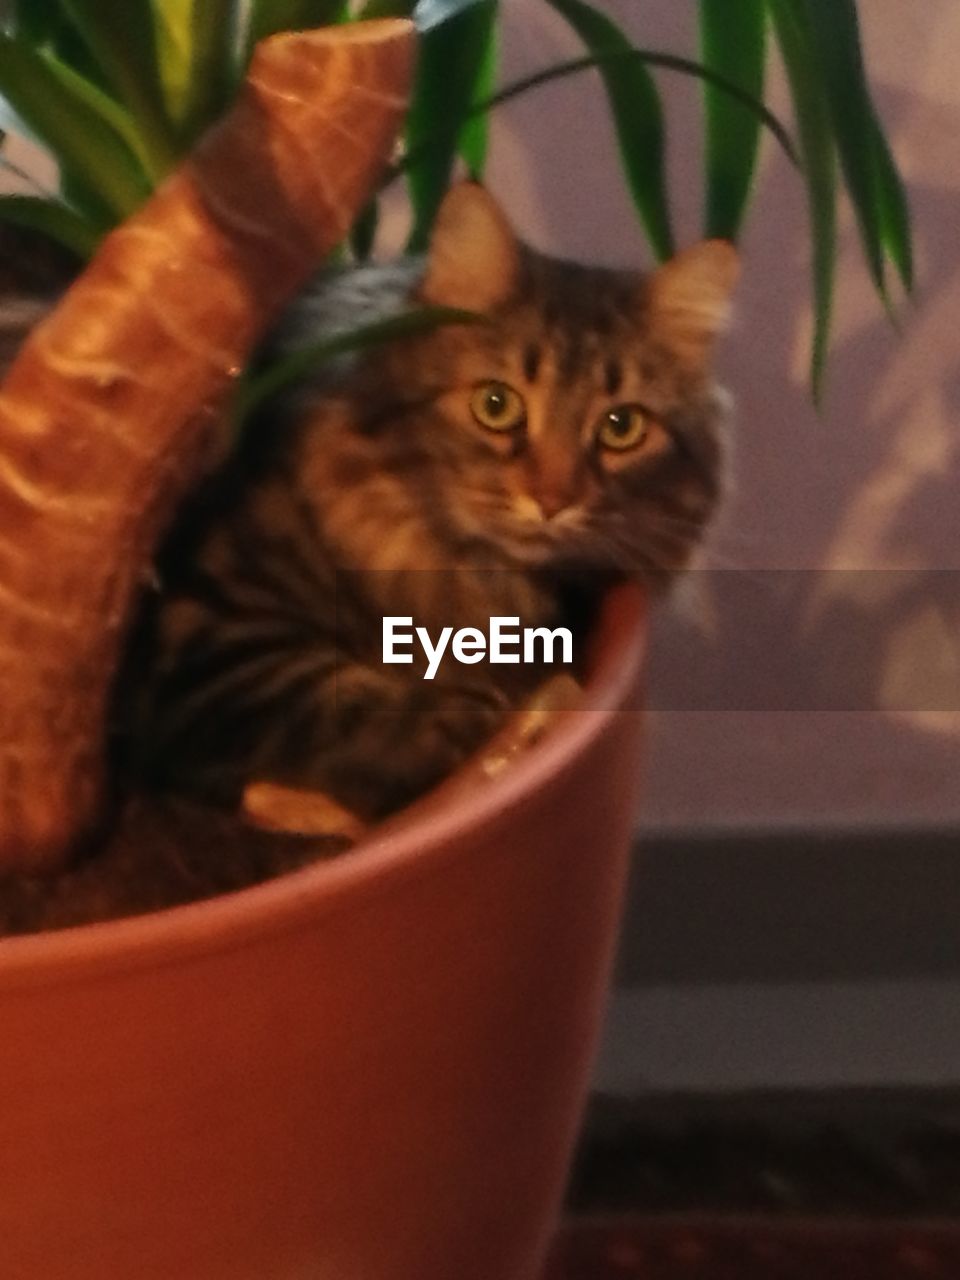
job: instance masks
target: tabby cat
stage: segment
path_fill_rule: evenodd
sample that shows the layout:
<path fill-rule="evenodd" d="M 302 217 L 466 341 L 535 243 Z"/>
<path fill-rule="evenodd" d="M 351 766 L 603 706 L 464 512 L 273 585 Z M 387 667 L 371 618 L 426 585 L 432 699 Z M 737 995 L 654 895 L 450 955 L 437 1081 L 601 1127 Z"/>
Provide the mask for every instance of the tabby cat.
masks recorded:
<path fill-rule="evenodd" d="M 717 501 L 723 403 L 710 374 L 711 347 L 726 318 L 737 263 L 731 246 L 708 241 L 647 276 L 548 259 L 518 241 L 489 193 L 468 182 L 450 190 L 425 258 L 328 272 L 292 307 L 272 344 L 273 355 L 426 302 L 482 312 L 487 324 L 448 324 L 327 363 L 268 410 L 225 471 L 202 491 L 159 562 L 159 589 L 137 647 L 151 671 L 139 723 L 140 767 L 150 783 L 234 807 L 251 779 L 322 790 L 367 820 L 388 814 L 448 774 L 544 673 L 527 667 L 446 664 L 430 683 L 418 666 L 383 666 L 381 652 L 383 615 L 409 616 L 435 636 L 444 626 L 488 628 L 490 616 L 517 616 L 525 626 L 558 625 L 573 595 L 589 595 L 617 576 L 664 583 L 687 562 Z"/>

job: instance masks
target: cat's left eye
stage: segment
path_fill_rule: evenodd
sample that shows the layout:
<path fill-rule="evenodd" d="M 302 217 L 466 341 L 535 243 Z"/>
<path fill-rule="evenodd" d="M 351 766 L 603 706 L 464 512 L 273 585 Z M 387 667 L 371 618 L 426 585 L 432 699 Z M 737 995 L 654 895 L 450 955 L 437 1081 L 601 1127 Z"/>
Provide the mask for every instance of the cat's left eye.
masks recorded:
<path fill-rule="evenodd" d="M 488 430 L 496 432 L 511 432 L 524 424 L 526 413 L 525 405 L 521 396 L 509 385 L 496 381 L 482 383 L 475 387 L 471 397 L 470 406 L 474 417 L 479 424 Z"/>
<path fill-rule="evenodd" d="M 619 405 L 605 412 L 598 423 L 597 441 L 604 448 L 616 451 L 626 451 L 637 447 L 645 441 L 652 425 L 652 420 L 643 408 L 637 405 Z"/>

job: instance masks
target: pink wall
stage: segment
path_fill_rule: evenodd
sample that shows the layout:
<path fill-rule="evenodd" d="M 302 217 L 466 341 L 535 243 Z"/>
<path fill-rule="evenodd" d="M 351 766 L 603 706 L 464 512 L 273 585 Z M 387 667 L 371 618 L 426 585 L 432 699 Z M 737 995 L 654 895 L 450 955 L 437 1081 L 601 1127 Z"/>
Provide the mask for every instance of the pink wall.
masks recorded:
<path fill-rule="evenodd" d="M 915 304 L 903 310 L 901 338 L 891 332 L 871 294 L 849 208 L 843 209 L 840 289 L 828 401 L 821 418 L 812 409 L 805 379 L 810 320 L 805 204 L 800 181 L 773 143 L 766 143 L 753 221 L 744 244 L 745 271 L 737 323 L 723 354 L 723 371 L 739 402 L 734 490 L 705 562 L 724 572 L 699 575 L 680 614 L 661 625 L 653 677 L 654 718 L 646 814 L 649 825 L 941 822 L 960 816 L 960 575 L 928 571 L 960 569 L 960 7 L 953 0 L 862 0 L 866 44 L 880 106 L 908 180 L 916 219 L 920 283 Z M 496 132 L 490 179 L 528 238 L 557 253 L 611 262 L 643 263 L 644 246 L 616 175 L 614 150 L 601 99 L 585 77 L 540 91 L 505 111 Z M 688 81 L 667 77 L 676 214 L 684 241 L 696 237 L 699 217 L 697 91 Z M 510 33 L 505 43 L 508 79 L 576 48 L 540 0 L 505 0 Z M 671 0 L 605 0 L 605 7 L 642 45 L 691 50 L 694 6 Z M 778 74 L 773 93 L 783 109 L 787 100 Z"/>

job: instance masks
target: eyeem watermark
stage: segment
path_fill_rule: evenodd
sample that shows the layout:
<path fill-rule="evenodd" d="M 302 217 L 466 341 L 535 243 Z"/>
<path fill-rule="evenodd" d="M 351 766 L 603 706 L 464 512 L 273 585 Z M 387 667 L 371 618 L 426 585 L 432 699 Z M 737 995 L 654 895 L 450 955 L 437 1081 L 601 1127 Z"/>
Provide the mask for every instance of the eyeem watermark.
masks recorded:
<path fill-rule="evenodd" d="M 520 617 L 491 617 L 487 634 L 477 628 L 442 628 L 435 642 L 424 627 L 414 627 L 411 616 L 384 616 L 382 630 L 382 659 L 385 664 L 414 664 L 414 644 L 418 642 L 427 661 L 424 679 L 433 680 L 447 649 L 460 664 L 473 665 L 486 660 L 493 664 L 571 663 L 573 659 L 573 636 L 568 628 L 520 627 Z"/>

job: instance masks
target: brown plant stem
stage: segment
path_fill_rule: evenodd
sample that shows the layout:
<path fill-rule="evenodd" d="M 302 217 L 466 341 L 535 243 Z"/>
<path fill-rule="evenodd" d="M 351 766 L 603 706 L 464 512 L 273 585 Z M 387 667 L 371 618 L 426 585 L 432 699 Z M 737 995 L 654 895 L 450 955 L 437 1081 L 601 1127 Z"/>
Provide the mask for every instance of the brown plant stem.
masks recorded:
<path fill-rule="evenodd" d="M 145 206 L 112 234 L 54 312 L 33 331 L 0 390 L 0 868 L 32 869 L 58 865 L 96 820 L 103 795 L 105 720 L 111 682 L 142 575 L 174 509 L 210 458 L 224 401 L 254 345 L 278 311 L 344 233 L 374 187 L 406 107 L 413 52 L 412 27 L 401 20 L 274 36 L 259 47 L 235 107 Z"/>

